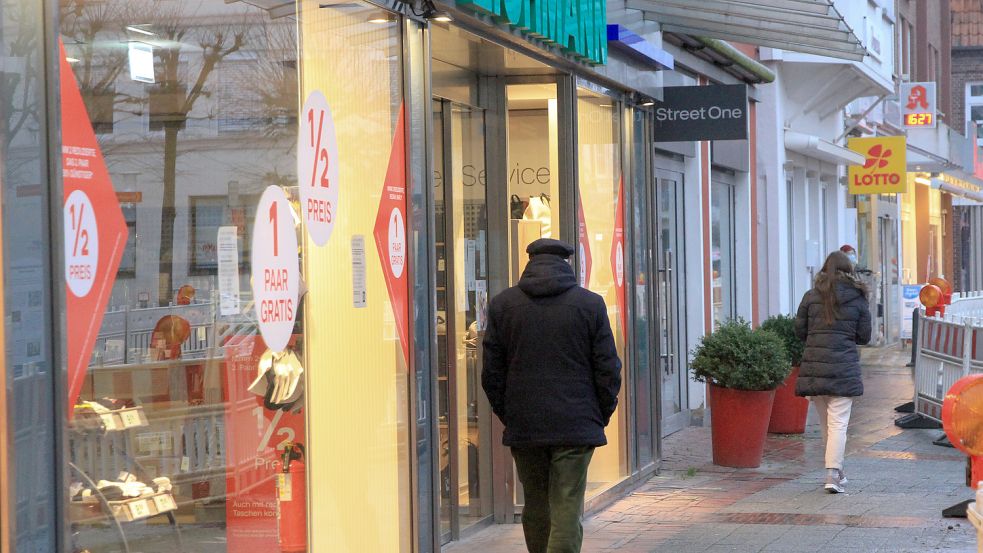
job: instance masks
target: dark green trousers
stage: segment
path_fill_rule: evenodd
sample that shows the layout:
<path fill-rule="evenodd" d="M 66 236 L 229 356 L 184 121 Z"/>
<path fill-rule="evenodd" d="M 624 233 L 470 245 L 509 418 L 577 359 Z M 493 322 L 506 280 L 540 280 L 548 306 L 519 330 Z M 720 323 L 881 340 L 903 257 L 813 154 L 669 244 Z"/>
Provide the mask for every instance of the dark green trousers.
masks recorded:
<path fill-rule="evenodd" d="M 511 450 L 524 491 L 525 502 L 522 514 L 522 522 L 525 540 L 529 553 L 580 553 L 583 539 L 583 529 L 581 523 L 587 479 L 587 472 L 594 448 L 585 446 L 581 447 L 513 447 Z"/>

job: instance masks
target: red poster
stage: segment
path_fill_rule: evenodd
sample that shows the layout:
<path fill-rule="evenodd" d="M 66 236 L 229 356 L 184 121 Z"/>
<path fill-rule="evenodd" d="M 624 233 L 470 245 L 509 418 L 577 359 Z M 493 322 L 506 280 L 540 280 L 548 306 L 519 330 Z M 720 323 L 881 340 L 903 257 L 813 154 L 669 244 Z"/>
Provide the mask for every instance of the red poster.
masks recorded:
<path fill-rule="evenodd" d="M 579 282 L 581 287 L 585 288 L 589 287 L 591 268 L 592 270 L 592 260 L 589 236 L 583 209 L 583 203 L 582 198 L 578 202 L 578 246 Z"/>
<path fill-rule="evenodd" d="M 624 235 L 624 215 L 623 176 L 619 183 L 616 206 L 615 221 L 611 254 L 611 265 L 614 277 L 618 309 L 623 334 L 627 332 L 627 317 L 625 301 L 625 280 Z"/>
<path fill-rule="evenodd" d="M 128 230 L 70 64 L 67 60 L 64 45 L 59 41 L 62 118 L 62 153 L 64 192 L 64 230 L 69 401 L 68 417 L 73 417 L 73 406 L 79 395 L 128 236 Z"/>
<path fill-rule="evenodd" d="M 262 398 L 249 392 L 249 386 L 256 377 L 260 358 L 267 348 L 261 337 L 254 335 L 232 336 L 225 344 L 224 382 L 226 470 L 226 534 L 228 551 L 262 552 L 279 551 L 277 514 L 276 475 L 282 470 L 280 457 L 284 442 L 298 442 L 306 445 L 304 414 L 265 409 Z"/>
<path fill-rule="evenodd" d="M 409 363 L 407 269 L 406 210 L 407 206 L 406 197 L 404 110 L 401 106 L 399 111 L 392 148 L 374 229 L 374 236 L 391 301 L 404 360 Z"/>

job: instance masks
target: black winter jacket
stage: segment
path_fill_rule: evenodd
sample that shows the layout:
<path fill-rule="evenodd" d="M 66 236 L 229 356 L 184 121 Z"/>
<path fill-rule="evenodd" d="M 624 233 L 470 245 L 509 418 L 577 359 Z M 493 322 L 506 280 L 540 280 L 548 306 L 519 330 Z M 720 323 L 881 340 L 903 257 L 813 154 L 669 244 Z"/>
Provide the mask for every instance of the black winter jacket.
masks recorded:
<path fill-rule="evenodd" d="M 871 319 L 868 302 L 862 290 L 852 283 L 840 280 L 836 285 L 839 315 L 831 325 L 825 321 L 820 293 L 815 288 L 805 294 L 798 309 L 795 324 L 795 332 L 799 339 L 805 342 L 795 393 L 799 396 L 810 396 L 825 395 L 847 397 L 863 395 L 860 361 L 857 344 L 867 344 L 871 337 Z"/>
<path fill-rule="evenodd" d="M 604 430 L 617 405 L 621 381 L 619 360 L 604 301 L 600 296 L 577 285 L 573 268 L 558 255 L 540 254 L 531 258 L 518 284 L 495 297 L 490 303 L 488 325 L 483 341 L 483 361 L 482 384 L 494 412 L 505 425 L 503 443 L 508 446 L 599 446 L 607 444 Z"/>

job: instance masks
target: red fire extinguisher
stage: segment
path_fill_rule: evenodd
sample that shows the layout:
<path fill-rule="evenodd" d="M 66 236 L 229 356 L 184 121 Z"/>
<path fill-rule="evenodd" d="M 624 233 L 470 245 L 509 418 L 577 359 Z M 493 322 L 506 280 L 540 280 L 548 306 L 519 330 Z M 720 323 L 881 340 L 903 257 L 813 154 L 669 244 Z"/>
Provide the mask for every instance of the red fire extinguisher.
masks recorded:
<path fill-rule="evenodd" d="M 303 445 L 299 443 L 287 442 L 284 447 L 281 460 L 282 471 L 277 474 L 278 522 L 278 540 L 282 553 L 306 553 L 307 549 L 306 506 L 306 477 L 304 461 L 305 454 Z"/>

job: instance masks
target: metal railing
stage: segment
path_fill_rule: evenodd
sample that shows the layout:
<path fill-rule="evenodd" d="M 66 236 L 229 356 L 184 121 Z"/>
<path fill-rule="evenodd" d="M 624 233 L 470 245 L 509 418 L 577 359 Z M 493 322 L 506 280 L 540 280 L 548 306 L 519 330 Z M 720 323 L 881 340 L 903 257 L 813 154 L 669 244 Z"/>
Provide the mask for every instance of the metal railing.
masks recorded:
<path fill-rule="evenodd" d="M 954 294 L 952 303 L 947 307 L 945 317 L 927 317 L 924 310 L 919 311 L 919 324 L 915 355 L 915 381 L 914 408 L 916 413 L 941 423 L 942 403 L 946 392 L 959 379 L 970 374 L 983 373 L 983 292 L 971 292 L 962 294 Z"/>

